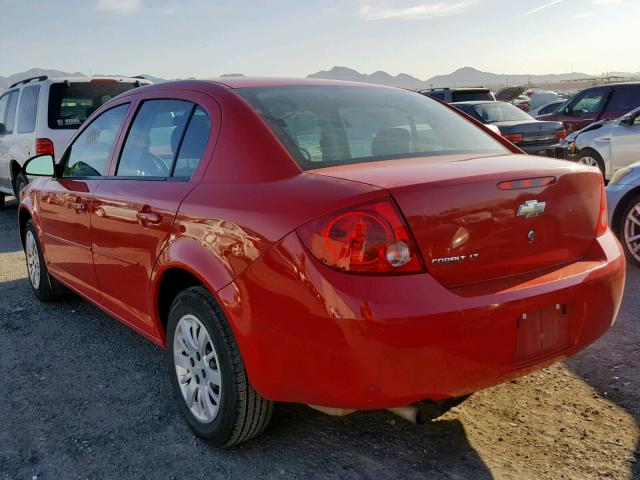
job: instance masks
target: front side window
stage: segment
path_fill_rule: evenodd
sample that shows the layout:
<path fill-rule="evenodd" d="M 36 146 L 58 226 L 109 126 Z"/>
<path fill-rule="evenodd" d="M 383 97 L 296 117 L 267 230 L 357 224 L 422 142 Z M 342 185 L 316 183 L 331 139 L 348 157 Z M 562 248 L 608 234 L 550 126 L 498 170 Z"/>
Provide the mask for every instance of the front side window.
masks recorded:
<path fill-rule="evenodd" d="M 347 164 L 396 158 L 430 156 L 460 153 L 480 153 L 503 154 L 510 152 L 491 136 L 441 104 L 420 94 L 409 91 L 369 87 L 315 86 L 287 86 L 248 88 L 236 90 L 263 118 L 302 168 L 309 169 L 339 164 Z"/>
<path fill-rule="evenodd" d="M 68 178 L 101 176 L 105 174 L 107 163 L 128 108 L 128 103 L 113 108 L 103 113 L 92 122 L 80 135 L 74 142 L 67 152 L 67 156 L 63 176 Z"/>
<path fill-rule="evenodd" d="M 38 101 L 40 89 L 40 85 L 34 85 L 23 88 L 18 110 L 18 118 L 17 133 L 29 133 L 34 132 L 36 124 L 36 117 Z"/>

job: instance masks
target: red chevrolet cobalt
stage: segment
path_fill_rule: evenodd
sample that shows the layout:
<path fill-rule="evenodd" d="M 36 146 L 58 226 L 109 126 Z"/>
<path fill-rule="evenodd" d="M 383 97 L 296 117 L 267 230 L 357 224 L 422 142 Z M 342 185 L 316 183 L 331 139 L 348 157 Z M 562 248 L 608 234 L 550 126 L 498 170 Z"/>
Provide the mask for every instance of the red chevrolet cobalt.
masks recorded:
<path fill-rule="evenodd" d="M 620 246 L 608 228 L 602 176 L 597 169 L 562 161 L 528 156 L 465 115 L 420 94 L 391 88 L 316 80 L 225 79 L 218 81 L 183 81 L 143 87 L 114 98 L 90 117 L 57 161 L 49 156 L 32 157 L 26 168 L 34 180 L 21 199 L 19 221 L 31 284 L 38 299 L 48 302 L 69 288 L 159 345 L 166 346 L 170 374 L 181 411 L 194 431 L 217 445 L 233 445 L 253 437 L 266 427 L 275 401 L 306 403 L 330 414 L 341 414 L 360 409 L 389 409 L 412 420 L 425 421 L 436 406 L 450 405 L 472 392 L 528 373 L 574 354 L 601 336 L 615 320 L 623 289 L 626 265 Z"/>

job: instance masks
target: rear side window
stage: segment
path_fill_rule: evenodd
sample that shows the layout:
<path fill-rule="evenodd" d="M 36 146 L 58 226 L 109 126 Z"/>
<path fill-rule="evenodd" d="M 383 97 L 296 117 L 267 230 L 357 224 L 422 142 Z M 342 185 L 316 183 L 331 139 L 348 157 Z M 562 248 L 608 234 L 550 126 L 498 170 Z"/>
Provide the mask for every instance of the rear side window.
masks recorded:
<path fill-rule="evenodd" d="M 431 92 L 427 94 L 429 95 L 428 96 L 439 99 L 440 100 L 444 100 L 445 98 L 445 94 L 442 92 Z"/>
<path fill-rule="evenodd" d="M 211 121 L 206 111 L 202 108 L 198 106 L 191 117 L 176 160 L 172 176 L 179 178 L 190 178 L 195 171 L 201 159 L 207 144 L 211 129 Z"/>
<path fill-rule="evenodd" d="M 190 102 L 181 100 L 162 99 L 145 101 L 137 113 L 129 132 L 123 148 L 116 176 L 127 177 L 140 177 L 165 178 L 173 176 L 189 179 L 199 162 L 207 142 L 211 126 L 209 118 L 204 110 Z"/>
<path fill-rule="evenodd" d="M 607 111 L 618 112 L 628 112 L 640 106 L 640 86 L 630 86 L 628 87 L 615 87 L 611 98 L 607 107 Z"/>
<path fill-rule="evenodd" d="M 34 85 L 23 88 L 18 111 L 18 118 L 17 133 L 29 133 L 34 132 L 36 124 L 36 117 L 38 101 L 40 89 L 40 85 Z"/>
<path fill-rule="evenodd" d="M 78 137 L 67 152 L 67 157 L 63 176 L 68 178 L 73 177 L 91 177 L 104 175 L 107 162 L 128 108 L 128 103 L 108 110 L 95 119 Z"/>
<path fill-rule="evenodd" d="M 7 106 L 4 117 L 5 131 L 8 134 L 13 133 L 15 122 L 19 92 L 20 91 L 12 91 L 8 96 L 8 101 Z"/>
<path fill-rule="evenodd" d="M 136 88 L 136 84 L 105 80 L 96 80 L 88 82 L 69 82 L 52 84 L 49 91 L 48 120 L 48 126 L 52 129 L 76 129 L 96 110 L 107 101 L 124 92 Z"/>

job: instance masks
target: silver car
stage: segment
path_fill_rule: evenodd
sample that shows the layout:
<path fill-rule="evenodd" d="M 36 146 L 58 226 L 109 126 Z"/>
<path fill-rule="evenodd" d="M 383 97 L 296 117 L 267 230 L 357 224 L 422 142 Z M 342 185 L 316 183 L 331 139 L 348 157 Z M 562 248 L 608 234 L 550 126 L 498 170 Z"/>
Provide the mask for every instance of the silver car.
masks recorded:
<path fill-rule="evenodd" d="M 575 133 L 570 134 L 565 141 L 569 153 L 568 157 L 581 163 L 600 168 L 606 179 L 611 179 L 618 170 L 640 160 L 640 107 L 615 120 L 596 122 Z"/>
<path fill-rule="evenodd" d="M 620 169 L 614 174 L 606 189 L 610 227 L 618 236 L 625 250 L 628 259 L 633 262 L 636 266 L 640 267 L 640 162 L 635 163 Z"/>

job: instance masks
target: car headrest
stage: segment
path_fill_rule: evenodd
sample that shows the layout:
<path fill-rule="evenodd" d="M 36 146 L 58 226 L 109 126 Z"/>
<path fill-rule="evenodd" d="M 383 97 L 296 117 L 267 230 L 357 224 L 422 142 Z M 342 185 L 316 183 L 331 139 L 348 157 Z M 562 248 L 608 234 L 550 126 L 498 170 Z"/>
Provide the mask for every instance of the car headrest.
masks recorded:
<path fill-rule="evenodd" d="M 411 134 L 407 129 L 401 128 L 389 128 L 380 131 L 376 134 L 372 144 L 372 155 L 377 156 L 400 154 L 409 153 L 411 148 Z"/>

